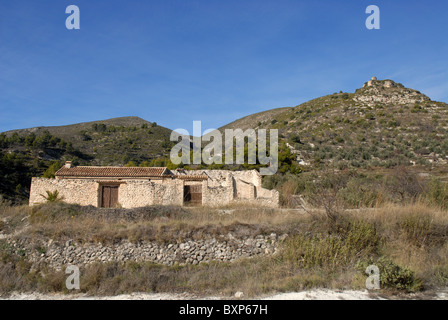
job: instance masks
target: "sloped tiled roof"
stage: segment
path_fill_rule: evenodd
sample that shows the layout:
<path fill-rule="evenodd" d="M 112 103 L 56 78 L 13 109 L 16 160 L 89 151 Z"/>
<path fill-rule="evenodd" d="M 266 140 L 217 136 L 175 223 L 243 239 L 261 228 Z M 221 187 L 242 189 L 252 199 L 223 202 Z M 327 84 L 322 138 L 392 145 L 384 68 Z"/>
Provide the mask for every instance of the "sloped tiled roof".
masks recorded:
<path fill-rule="evenodd" d="M 88 166 L 79 166 L 68 168 L 64 166 L 55 173 L 55 177 L 77 177 L 81 178 L 86 177 L 128 178 L 153 177 L 157 177 L 168 176 L 172 173 L 165 167 L 110 167 Z"/>

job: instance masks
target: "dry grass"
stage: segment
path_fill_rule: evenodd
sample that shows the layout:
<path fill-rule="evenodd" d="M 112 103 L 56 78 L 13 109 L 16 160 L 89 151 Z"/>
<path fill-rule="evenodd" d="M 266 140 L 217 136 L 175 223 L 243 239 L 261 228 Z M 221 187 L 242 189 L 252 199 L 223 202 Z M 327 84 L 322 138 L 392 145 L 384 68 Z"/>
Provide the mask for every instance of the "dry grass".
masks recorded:
<path fill-rule="evenodd" d="M 0 201 L 0 234 L 10 234 L 22 228 L 27 222 L 30 212 L 29 206 L 12 206 L 8 203 L 3 203 L 5 202 Z"/>
<path fill-rule="evenodd" d="M 80 241 L 114 241 L 118 239 L 171 241 L 184 238 L 201 238 L 206 235 L 233 234 L 240 237 L 273 232 L 279 234 L 288 233 L 289 237 L 281 245 L 281 251 L 275 256 L 244 259 L 231 263 L 214 262 L 195 266 L 171 267 L 136 262 L 95 264 L 82 268 L 81 283 L 82 291 L 94 294 L 115 294 L 138 291 L 155 292 L 178 292 L 189 291 L 201 294 L 229 294 L 243 290 L 248 296 L 279 291 L 299 290 L 315 287 L 340 288 L 360 288 L 364 286 L 366 276 L 359 267 L 366 263 L 381 263 L 391 275 L 384 290 L 405 290 L 409 291 L 439 287 L 448 285 L 448 212 L 441 209 L 418 202 L 403 206 L 387 204 L 375 208 L 346 211 L 337 215 L 334 222 L 317 213 L 305 214 L 296 210 L 267 209 L 248 207 L 228 207 L 224 209 L 164 207 L 150 207 L 128 212 L 122 209 L 113 216 L 109 216 L 101 210 L 57 203 L 36 207 L 31 210 L 26 207 L 3 207 L 0 218 L 7 221 L 6 231 L 22 227 L 27 222 L 22 219 L 30 213 L 30 226 L 26 233 L 16 236 L 30 239 L 74 239 Z M 6 293 L 13 290 L 64 291 L 65 274 L 47 270 L 31 271 L 25 257 L 11 254 L 6 240 L 0 240 L 0 292 Z M 14 228 L 8 225 L 14 221 Z"/>
<path fill-rule="evenodd" d="M 414 204 L 406 206 L 386 205 L 371 211 L 369 214 L 364 213 L 367 219 L 376 221 L 381 230 L 383 238 L 387 239 L 382 249 L 384 254 L 390 257 L 399 264 L 411 267 L 419 278 L 426 280 L 426 285 L 430 287 L 433 286 L 448 285 L 448 212 L 439 208 L 430 208 L 424 203 L 418 202 Z"/>
<path fill-rule="evenodd" d="M 35 238 L 42 237 L 57 240 L 65 240 L 72 239 L 82 242 L 96 241 L 105 242 L 112 242 L 123 239 L 127 239 L 131 241 L 148 240 L 169 241 L 186 238 L 203 238 L 206 234 L 211 235 L 226 234 L 231 231 L 235 236 L 249 236 L 264 233 L 286 230 L 304 214 L 294 210 L 278 210 L 248 207 L 217 209 L 206 208 L 156 207 L 141 208 L 137 213 L 133 210 L 117 209 L 114 213 L 94 208 L 85 208 L 75 205 L 69 205 L 60 203 L 37 206 L 31 210 L 30 219 L 31 224 L 30 228 L 25 236 Z"/>

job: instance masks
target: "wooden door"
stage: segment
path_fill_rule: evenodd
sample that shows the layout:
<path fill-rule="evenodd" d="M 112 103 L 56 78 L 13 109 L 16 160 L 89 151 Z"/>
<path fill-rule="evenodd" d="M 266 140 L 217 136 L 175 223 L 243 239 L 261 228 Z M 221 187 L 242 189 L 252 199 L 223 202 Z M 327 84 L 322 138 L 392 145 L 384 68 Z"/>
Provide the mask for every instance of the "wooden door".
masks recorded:
<path fill-rule="evenodd" d="M 188 186 L 184 186 L 184 203 L 194 205 L 201 205 L 202 203 L 202 185 L 186 185 Z"/>
<path fill-rule="evenodd" d="M 102 186 L 102 198 L 101 207 L 108 208 L 113 208 L 117 206 L 118 200 L 118 186 Z"/>

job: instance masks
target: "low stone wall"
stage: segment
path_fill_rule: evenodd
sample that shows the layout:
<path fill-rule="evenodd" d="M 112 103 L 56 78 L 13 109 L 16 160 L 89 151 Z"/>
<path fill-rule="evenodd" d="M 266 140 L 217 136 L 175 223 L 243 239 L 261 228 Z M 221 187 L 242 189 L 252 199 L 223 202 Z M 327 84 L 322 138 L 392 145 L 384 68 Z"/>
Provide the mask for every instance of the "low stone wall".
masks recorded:
<path fill-rule="evenodd" d="M 263 188 L 258 188 L 257 191 L 257 201 L 260 205 L 268 207 L 275 208 L 279 207 L 280 196 L 278 191 L 273 189 L 274 190 L 270 190 Z"/>
<path fill-rule="evenodd" d="M 260 235 L 243 239 L 234 238 L 231 234 L 217 238 L 210 238 L 199 240 L 188 239 L 178 243 L 160 243 L 153 241 L 144 241 L 133 243 L 125 240 L 115 244 L 103 245 L 99 243 L 80 244 L 70 241 L 62 244 L 50 241 L 46 243 L 27 243 L 23 240 L 13 240 L 11 244 L 14 252 L 26 256 L 29 261 L 36 267 L 41 264 L 46 264 L 57 271 L 70 265 L 84 266 L 96 262 L 120 262 L 131 261 L 142 262 L 147 261 L 171 266 L 177 264 L 181 265 L 215 261 L 233 261 L 239 258 L 273 254 L 277 252 L 278 244 L 285 236 L 279 238 L 275 233 L 268 235 Z"/>

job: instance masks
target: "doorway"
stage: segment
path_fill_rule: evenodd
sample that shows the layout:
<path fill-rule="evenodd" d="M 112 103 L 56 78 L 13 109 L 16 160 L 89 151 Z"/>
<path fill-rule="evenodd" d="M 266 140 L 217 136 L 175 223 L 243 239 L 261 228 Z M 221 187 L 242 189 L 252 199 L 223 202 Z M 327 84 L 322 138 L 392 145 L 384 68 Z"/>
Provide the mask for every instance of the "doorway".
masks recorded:
<path fill-rule="evenodd" d="M 202 185 L 185 185 L 184 188 L 184 204 L 189 205 L 202 205 Z"/>
<path fill-rule="evenodd" d="M 117 185 L 103 185 L 101 191 L 101 207 L 104 208 L 113 208 L 117 207 L 118 201 L 118 190 L 119 186 Z"/>

